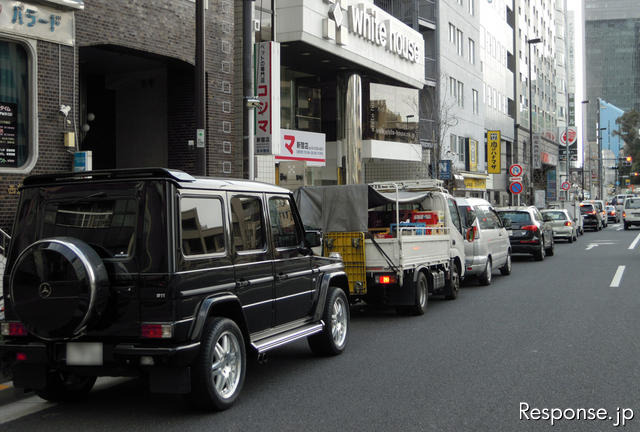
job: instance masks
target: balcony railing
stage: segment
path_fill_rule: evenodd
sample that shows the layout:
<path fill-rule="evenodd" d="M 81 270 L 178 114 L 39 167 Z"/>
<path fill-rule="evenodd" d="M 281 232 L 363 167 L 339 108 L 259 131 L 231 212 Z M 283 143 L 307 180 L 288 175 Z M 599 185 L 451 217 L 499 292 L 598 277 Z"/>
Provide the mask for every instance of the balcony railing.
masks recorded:
<path fill-rule="evenodd" d="M 418 17 L 419 19 L 427 21 L 431 23 L 436 24 L 436 6 L 434 0 L 419 0 Z"/>
<path fill-rule="evenodd" d="M 424 58 L 425 64 L 425 78 L 428 80 L 436 81 L 437 77 L 437 68 L 436 59 L 434 58 L 426 57 Z"/>

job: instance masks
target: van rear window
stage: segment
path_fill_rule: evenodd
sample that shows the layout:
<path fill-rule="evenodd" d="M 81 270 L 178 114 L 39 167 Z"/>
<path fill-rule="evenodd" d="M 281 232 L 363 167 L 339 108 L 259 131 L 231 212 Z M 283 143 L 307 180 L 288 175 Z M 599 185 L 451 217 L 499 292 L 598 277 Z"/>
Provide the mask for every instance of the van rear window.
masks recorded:
<path fill-rule="evenodd" d="M 50 202 L 46 204 L 41 238 L 62 236 L 75 237 L 91 245 L 102 258 L 122 258 L 130 256 L 133 252 L 137 218 L 137 200 L 129 198 L 105 199 L 93 201 L 71 202 Z"/>

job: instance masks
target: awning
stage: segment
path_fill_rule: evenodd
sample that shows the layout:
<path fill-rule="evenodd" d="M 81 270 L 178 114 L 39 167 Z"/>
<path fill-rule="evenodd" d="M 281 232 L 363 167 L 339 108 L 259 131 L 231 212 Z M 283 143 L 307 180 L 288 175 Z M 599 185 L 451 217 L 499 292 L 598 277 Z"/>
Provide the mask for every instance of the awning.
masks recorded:
<path fill-rule="evenodd" d="M 489 175 L 487 174 L 470 173 L 466 172 L 461 172 L 462 176 L 465 178 L 483 179 L 485 180 L 489 178 Z"/>

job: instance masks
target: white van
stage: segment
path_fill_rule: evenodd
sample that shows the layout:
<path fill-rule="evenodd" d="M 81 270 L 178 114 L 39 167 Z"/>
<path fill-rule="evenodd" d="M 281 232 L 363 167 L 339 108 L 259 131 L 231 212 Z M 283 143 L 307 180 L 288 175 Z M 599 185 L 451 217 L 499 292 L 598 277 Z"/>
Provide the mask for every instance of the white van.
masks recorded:
<path fill-rule="evenodd" d="M 480 284 L 488 286 L 491 282 L 493 270 L 499 268 L 503 275 L 509 275 L 511 271 L 511 253 L 509 236 L 493 206 L 487 200 L 476 198 L 456 198 L 457 203 L 465 228 L 471 231 L 464 241 L 465 247 L 466 271 L 468 276 L 478 276 Z"/>

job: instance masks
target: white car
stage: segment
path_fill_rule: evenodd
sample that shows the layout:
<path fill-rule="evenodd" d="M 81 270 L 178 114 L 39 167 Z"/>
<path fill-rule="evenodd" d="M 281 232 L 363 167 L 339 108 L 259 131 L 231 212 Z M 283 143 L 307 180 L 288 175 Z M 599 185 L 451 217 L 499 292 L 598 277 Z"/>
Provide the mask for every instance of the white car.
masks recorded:
<path fill-rule="evenodd" d="M 622 213 L 624 228 L 626 230 L 628 230 L 630 226 L 636 225 L 640 225 L 640 198 L 636 197 L 631 198 L 626 198 L 623 205 L 623 209 Z"/>
<path fill-rule="evenodd" d="M 503 275 L 509 275 L 511 271 L 511 253 L 509 236 L 493 206 L 487 200 L 476 198 L 456 198 L 456 200 L 465 229 L 468 234 L 464 242 L 465 248 L 466 276 L 478 276 L 480 284 L 487 285 L 491 284 L 493 270 L 499 268 Z"/>

